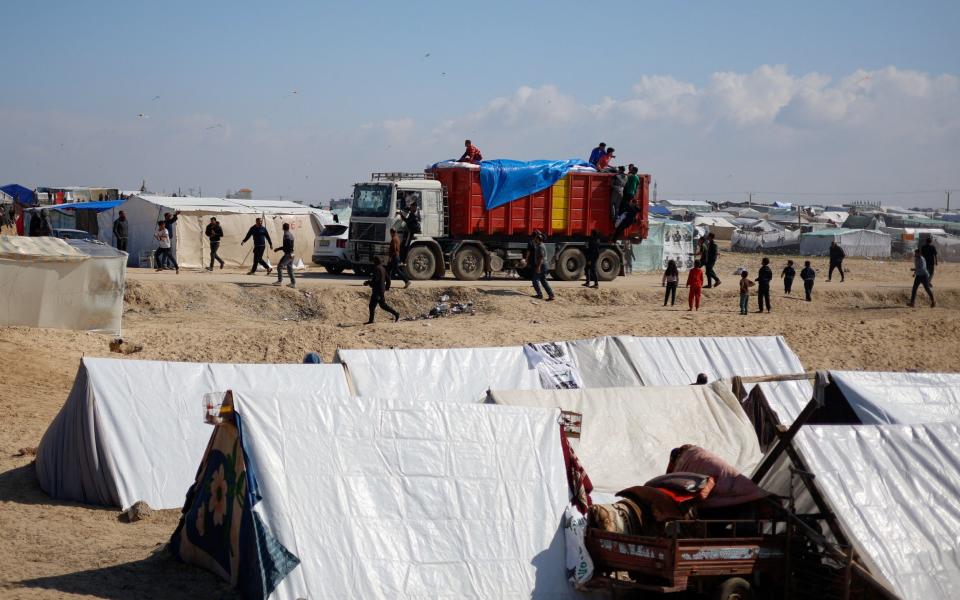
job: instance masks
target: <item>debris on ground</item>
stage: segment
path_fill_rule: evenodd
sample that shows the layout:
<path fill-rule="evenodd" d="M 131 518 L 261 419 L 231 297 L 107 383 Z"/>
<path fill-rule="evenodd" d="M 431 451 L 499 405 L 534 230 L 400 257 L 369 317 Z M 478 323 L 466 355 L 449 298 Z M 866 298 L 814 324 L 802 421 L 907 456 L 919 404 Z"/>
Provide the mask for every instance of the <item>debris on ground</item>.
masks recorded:
<path fill-rule="evenodd" d="M 23 447 L 18 450 L 14 456 L 20 457 L 25 456 L 36 456 L 37 451 L 37 447 Z"/>
<path fill-rule="evenodd" d="M 472 301 L 452 302 L 449 294 L 441 294 L 432 308 L 426 313 L 406 319 L 412 321 L 426 319 L 433 319 L 447 317 L 462 314 L 475 315 L 476 313 L 474 305 Z"/>
<path fill-rule="evenodd" d="M 111 352 L 120 353 L 127 355 L 142 351 L 143 346 L 139 344 L 135 344 L 124 340 L 121 338 L 116 338 L 110 341 L 109 346 Z"/>
<path fill-rule="evenodd" d="M 126 510 L 122 512 L 119 518 L 121 521 L 131 523 L 149 518 L 153 515 L 153 510 L 145 501 L 138 501 Z"/>

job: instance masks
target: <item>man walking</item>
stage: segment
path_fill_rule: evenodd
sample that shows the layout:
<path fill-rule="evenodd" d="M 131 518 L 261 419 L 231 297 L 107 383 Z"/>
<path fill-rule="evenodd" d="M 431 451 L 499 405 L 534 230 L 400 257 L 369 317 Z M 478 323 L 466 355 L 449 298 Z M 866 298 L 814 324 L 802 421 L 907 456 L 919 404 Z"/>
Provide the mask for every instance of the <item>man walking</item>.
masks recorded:
<path fill-rule="evenodd" d="M 385 292 L 389 287 L 389 277 L 386 270 L 382 264 L 380 257 L 375 256 L 372 261 L 373 267 L 371 279 L 364 284 L 371 286 L 371 294 L 369 302 L 369 318 L 366 324 L 374 324 L 375 312 L 377 306 L 394 316 L 394 322 L 398 322 L 400 317 L 399 313 L 385 302 Z"/>
<path fill-rule="evenodd" d="M 835 269 L 837 269 L 841 277 L 841 282 L 843 282 L 846 277 L 842 268 L 842 263 L 845 257 L 845 253 L 841 246 L 835 241 L 831 243 L 829 251 L 829 261 L 828 282 L 832 281 L 832 276 Z"/>
<path fill-rule="evenodd" d="M 716 243 L 714 233 L 709 233 L 707 237 L 706 253 L 705 272 L 707 283 L 706 289 L 721 285 L 721 282 L 715 271 L 715 266 L 718 259 L 718 247 Z"/>
<path fill-rule="evenodd" d="M 767 313 L 771 313 L 770 296 L 770 287 L 772 279 L 772 270 L 769 266 L 770 260 L 766 256 L 762 260 L 762 265 L 758 273 L 756 280 L 758 288 L 758 313 L 762 313 L 766 304 Z"/>
<path fill-rule="evenodd" d="M 171 244 L 168 230 L 164 221 L 158 221 L 154 237 L 159 244 L 154 254 L 155 266 L 155 271 L 163 271 L 163 264 L 171 263 L 177 274 L 179 273 L 179 268 L 175 258 L 171 253 Z"/>
<path fill-rule="evenodd" d="M 400 263 L 401 245 L 401 240 L 395 228 L 390 228 L 390 234 L 391 238 L 389 248 L 389 261 L 387 267 L 388 276 L 392 279 L 399 278 L 403 280 L 405 285 L 405 289 L 410 287 L 411 283 Z"/>
<path fill-rule="evenodd" d="M 242 246 L 246 241 L 252 237 L 254 246 L 253 251 L 253 265 L 251 270 L 247 274 L 255 274 L 259 264 L 267 269 L 267 276 L 272 272 L 272 268 L 262 259 L 267 245 L 273 251 L 272 241 L 267 230 L 262 223 L 262 218 L 256 218 L 255 225 L 251 226 L 241 243 Z"/>
<path fill-rule="evenodd" d="M 294 288 L 296 287 L 293 269 L 295 240 L 290 228 L 289 223 L 283 223 L 282 227 L 283 233 L 282 246 L 276 249 L 277 253 L 283 251 L 283 255 L 280 259 L 277 266 L 278 278 L 274 285 L 281 285 L 283 277 L 283 269 L 286 267 L 290 281 L 288 287 Z"/>
<path fill-rule="evenodd" d="M 914 308 L 918 289 L 922 285 L 930 300 L 932 309 L 936 305 L 933 293 L 929 283 L 929 273 L 927 269 L 926 262 L 919 248 L 914 250 L 914 266 L 912 270 L 914 273 L 914 281 L 912 289 L 911 299 L 908 305 Z"/>
<path fill-rule="evenodd" d="M 226 263 L 219 257 L 218 252 L 223 235 L 223 230 L 216 217 L 210 217 L 210 223 L 206 226 L 205 233 L 206 237 L 208 237 L 210 245 L 210 266 L 206 269 L 213 272 L 214 262 L 218 260 L 221 271 Z"/>
<path fill-rule="evenodd" d="M 548 268 L 542 234 L 534 236 L 532 253 L 533 257 L 532 268 L 532 282 L 535 292 L 536 299 L 543 299 L 541 287 L 548 293 L 547 301 L 554 301 L 554 295 L 553 291 L 547 280 Z"/>
<path fill-rule="evenodd" d="M 805 300 L 809 302 L 812 301 L 812 290 L 813 290 L 816 273 L 812 267 L 810 261 L 805 261 L 804 266 L 800 273 L 800 277 L 803 282 L 805 295 Z"/>
<path fill-rule="evenodd" d="M 585 282 L 582 286 L 597 288 L 599 287 L 598 281 L 597 264 L 600 252 L 600 236 L 598 230 L 593 229 L 587 242 L 585 256 L 586 260 L 585 269 Z M 590 284 L 592 279 L 593 285 Z"/>
<path fill-rule="evenodd" d="M 932 287 L 932 279 L 934 275 L 936 265 L 938 264 L 938 255 L 937 250 L 933 243 L 932 235 L 926 238 L 924 245 L 920 247 L 920 252 L 925 261 L 927 271 L 929 275 L 928 282 Z"/>
<path fill-rule="evenodd" d="M 172 214 L 168 212 L 164 214 L 164 225 L 168 233 L 170 244 L 169 253 L 166 255 L 164 267 L 170 269 L 171 262 L 175 267 L 176 265 L 175 255 L 173 250 L 175 237 L 175 229 L 174 224 L 177 222 L 180 211 L 176 211 Z"/>
<path fill-rule="evenodd" d="M 122 209 L 113 224 L 113 232 L 116 248 L 120 251 L 126 252 L 127 248 L 129 232 L 129 224 L 126 219 L 125 213 Z"/>

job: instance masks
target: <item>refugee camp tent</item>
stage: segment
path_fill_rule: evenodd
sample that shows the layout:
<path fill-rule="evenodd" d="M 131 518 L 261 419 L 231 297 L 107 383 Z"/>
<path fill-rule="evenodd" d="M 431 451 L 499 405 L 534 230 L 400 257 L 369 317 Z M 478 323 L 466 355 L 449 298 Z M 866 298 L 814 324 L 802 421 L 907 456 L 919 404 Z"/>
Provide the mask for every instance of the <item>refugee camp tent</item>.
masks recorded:
<path fill-rule="evenodd" d="M 0 187 L 0 192 L 12 199 L 12 201 L 20 204 L 24 206 L 33 206 L 36 202 L 34 191 L 19 184 L 8 184 Z"/>
<path fill-rule="evenodd" d="M 692 223 L 667 220 L 649 219 L 648 236 L 641 244 L 632 244 L 632 250 L 633 262 L 632 267 L 634 272 L 645 272 L 664 270 L 669 260 L 675 260 L 679 270 L 686 271 L 693 267 L 693 254 L 694 228 Z"/>
<path fill-rule="evenodd" d="M 553 408 L 582 414 L 579 440 L 573 439 L 577 456 L 590 478 L 595 490 L 611 494 L 645 482 L 665 473 L 672 450 L 686 444 L 694 444 L 706 449 L 743 472 L 750 473 L 762 457 L 754 428 L 731 389 L 731 381 L 718 381 L 708 385 L 663 386 L 569 390 L 492 390 L 488 396 L 492 403 L 500 405 Z"/>
<path fill-rule="evenodd" d="M 950 421 L 960 423 L 960 373 L 919 373 L 840 371 L 830 371 L 830 377 L 862 424 L 919 424 Z"/>
<path fill-rule="evenodd" d="M 127 508 L 138 500 L 146 501 L 151 507 L 163 509 L 182 506 L 184 496 L 194 477 L 198 460 L 203 454 L 212 429 L 203 420 L 203 394 L 229 389 L 268 389 L 283 393 L 308 389 L 332 395 L 349 395 L 346 382 L 340 365 L 260 364 L 217 364 L 124 360 L 83 357 L 73 387 L 60 412 L 51 423 L 42 439 L 37 452 L 36 471 L 40 485 L 52 498 Z"/>
<path fill-rule="evenodd" d="M 742 252 L 763 251 L 781 253 L 795 252 L 799 250 L 800 238 L 801 234 L 799 230 L 790 231 L 784 230 L 765 232 L 739 230 L 734 232 L 731 238 L 731 249 Z"/>
<path fill-rule="evenodd" d="M 789 498 L 791 490 L 799 512 L 818 512 L 833 515 L 839 526 L 839 542 L 849 542 L 869 572 L 897 596 L 906 600 L 960 597 L 960 477 L 960 424 L 954 422 L 917 425 L 808 425 L 801 428 L 792 442 L 794 459 L 786 455 L 761 482 L 761 488 Z M 802 480 L 801 473 L 810 473 L 813 477 L 811 484 L 823 499 L 824 506 L 813 507 L 811 497 Z"/>
<path fill-rule="evenodd" d="M 12 325 L 96 331 L 117 335 L 121 332 L 126 255 L 106 246 L 75 240 L 67 241 L 52 237 L 0 236 L 0 325 Z"/>
<path fill-rule="evenodd" d="M 882 232 L 859 229 L 835 228 L 803 233 L 800 240 L 800 254 L 806 256 L 828 256 L 831 242 L 839 243 L 848 257 L 858 256 L 862 257 L 887 258 L 891 257 L 891 236 Z"/>
<path fill-rule="evenodd" d="M 433 597 L 561 599 L 579 597 L 566 580 L 562 521 L 569 499 L 557 410 L 359 398 L 341 399 L 302 391 L 298 393 L 234 393 L 233 402 L 240 428 L 228 421 L 217 426 L 196 475 L 197 479 L 169 547 L 183 560 L 211 570 L 236 586 L 245 598 L 341 598 L 400 599 Z"/>
<path fill-rule="evenodd" d="M 716 239 L 721 240 L 730 240 L 737 227 L 727 219 L 722 217 L 715 217 L 698 215 L 693 222 L 695 227 L 701 227 L 706 228 L 709 233 L 713 233 Z"/>
<path fill-rule="evenodd" d="M 945 262 L 960 262 L 960 237 L 951 235 L 940 236 L 936 235 L 933 238 L 933 243 L 938 252 L 938 260 Z"/>
<path fill-rule="evenodd" d="M 217 217 L 224 232 L 218 255 L 230 266 L 250 266 L 252 262 L 252 240 L 241 246 L 240 242 L 258 217 L 263 219 L 274 247 L 279 247 L 282 241 L 282 223 L 289 223 L 295 237 L 295 256 L 307 260 L 311 257 L 315 239 L 326 224 L 334 222 L 329 211 L 322 211 L 289 201 L 157 196 L 142 194 L 130 197 L 123 207 L 129 226 L 128 250 L 131 266 L 141 266 L 140 256 L 149 257 L 158 246 L 153 236 L 159 220 L 163 220 L 165 213 L 181 213 L 175 225 L 173 247 L 180 267 L 199 268 L 209 266 L 209 241 L 204 234 L 211 217 Z M 99 214 L 99 229 L 102 240 L 114 245 L 112 226 L 115 216 L 112 211 Z M 276 254 L 268 252 L 267 258 L 274 258 Z"/>

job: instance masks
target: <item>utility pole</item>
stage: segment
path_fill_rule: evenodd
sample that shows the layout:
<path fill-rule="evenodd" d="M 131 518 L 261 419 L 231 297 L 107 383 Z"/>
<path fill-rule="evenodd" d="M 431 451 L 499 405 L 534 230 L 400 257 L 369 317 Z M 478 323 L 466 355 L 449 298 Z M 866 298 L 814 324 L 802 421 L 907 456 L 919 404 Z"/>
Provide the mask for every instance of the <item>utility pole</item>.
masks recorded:
<path fill-rule="evenodd" d="M 752 206 L 752 200 L 753 192 L 748 192 L 748 207 Z"/>
<path fill-rule="evenodd" d="M 949 190 L 945 190 L 946 198 L 946 211 L 949 212 L 950 208 L 950 202 L 951 190 L 947 189 Z"/>

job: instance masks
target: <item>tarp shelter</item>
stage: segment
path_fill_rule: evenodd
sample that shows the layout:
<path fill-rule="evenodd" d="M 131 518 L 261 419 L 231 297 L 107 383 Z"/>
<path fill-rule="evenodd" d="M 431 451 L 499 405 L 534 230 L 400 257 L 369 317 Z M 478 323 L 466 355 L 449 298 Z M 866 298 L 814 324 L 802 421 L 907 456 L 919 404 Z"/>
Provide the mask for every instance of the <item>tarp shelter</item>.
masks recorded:
<path fill-rule="evenodd" d="M 828 256 L 831 243 L 835 241 L 841 245 L 847 257 L 860 257 L 889 258 L 891 254 L 891 236 L 877 231 L 858 229 L 833 228 L 810 232 L 802 234 L 800 240 L 800 254 L 806 256 Z"/>
<path fill-rule="evenodd" d="M 716 239 L 723 240 L 730 240 L 737 227 L 727 219 L 722 217 L 715 217 L 698 215 L 693 222 L 695 227 L 704 227 L 709 233 L 713 233 Z"/>
<path fill-rule="evenodd" d="M 0 191 L 13 199 L 13 201 L 25 206 L 33 206 L 36 202 L 34 191 L 18 184 L 9 184 L 0 187 Z"/>
<path fill-rule="evenodd" d="M 939 422 L 960 422 L 960 373 L 919 373 L 840 371 L 830 371 L 830 377 L 862 424 L 919 424 Z"/>
<path fill-rule="evenodd" d="M 664 270 L 669 260 L 675 260 L 679 269 L 683 271 L 690 269 L 693 265 L 694 228 L 692 223 L 668 220 L 650 219 L 647 238 L 641 243 L 632 245 L 633 265 L 633 272 L 647 272 Z"/>
<path fill-rule="evenodd" d="M 670 210 L 664 206 L 658 205 L 651 205 L 649 209 L 649 214 L 651 215 L 664 216 L 668 217 L 672 214 Z"/>
<path fill-rule="evenodd" d="M 204 233 L 211 217 L 216 217 L 221 224 L 224 233 L 218 255 L 230 266 L 252 266 L 252 239 L 241 247 L 240 242 L 258 217 L 263 218 L 274 246 L 279 247 L 282 241 L 282 223 L 290 223 L 296 241 L 295 252 L 297 257 L 308 261 L 312 254 L 315 239 L 325 224 L 333 222 L 329 213 L 288 201 L 156 196 L 143 194 L 131 197 L 122 208 L 129 223 L 128 251 L 130 255 L 130 266 L 140 266 L 140 256 L 150 255 L 158 247 L 154 237 L 158 221 L 163 220 L 165 213 L 182 212 L 175 225 L 173 247 L 180 267 L 199 268 L 209 266 L 209 242 Z M 117 210 L 99 214 L 99 228 L 101 239 L 115 246 L 112 229 Z M 269 251 L 265 257 L 277 260 L 277 255 Z"/>
<path fill-rule="evenodd" d="M 906 600 L 960 597 L 960 480 L 960 423 L 931 423 L 923 425 L 808 425 L 801 428 L 792 443 L 799 465 L 786 457 L 760 482 L 763 488 L 773 493 L 790 496 L 792 475 L 794 499 L 808 508 L 810 496 L 791 467 L 814 475 L 812 483 L 825 501 L 824 511 L 835 516 L 842 533 L 867 569 L 898 596 Z"/>
<path fill-rule="evenodd" d="M 245 598 L 337 598 L 404 599 L 433 597 L 562 599 L 580 597 L 567 583 L 562 522 L 569 497 L 556 410 L 358 398 L 336 399 L 317 393 L 239 393 L 232 395 L 239 427 L 227 421 L 215 429 L 170 547 L 179 558 L 213 571 L 237 587 Z"/>
<path fill-rule="evenodd" d="M 36 473 L 41 486 L 52 498 L 127 508 L 140 499 L 154 508 L 167 509 L 181 507 L 212 429 L 203 420 L 203 394 L 231 389 L 269 389 L 275 392 L 292 392 L 308 388 L 322 394 L 345 396 L 349 391 L 340 365 L 260 364 L 215 364 L 125 360 L 84 357 L 81 362 L 73 387 L 63 407 L 46 431 L 37 452 Z"/>
<path fill-rule="evenodd" d="M 730 381 L 718 381 L 708 385 L 664 386 L 567 390 L 533 390 L 511 391 L 492 390 L 489 395 L 490 401 L 499 405 L 551 408 L 580 413 L 582 417 L 579 440 L 573 439 L 577 456 L 590 478 L 595 490 L 612 494 L 647 481 L 665 473 L 672 450 L 686 444 L 694 444 L 708 450 L 743 472 L 750 473 L 762 457 L 754 428 L 731 389 Z"/>
<path fill-rule="evenodd" d="M 12 325 L 95 331 L 117 335 L 121 332 L 126 262 L 126 254 L 105 246 L 74 240 L 68 242 L 58 238 L 49 237 L 0 236 L 0 325 Z"/>
<path fill-rule="evenodd" d="M 800 242 L 801 234 L 799 230 L 792 231 L 786 230 L 774 231 L 762 233 L 760 232 L 739 230 L 734 232 L 731 238 L 731 249 L 738 251 L 767 251 L 783 253 L 798 251 Z"/>

